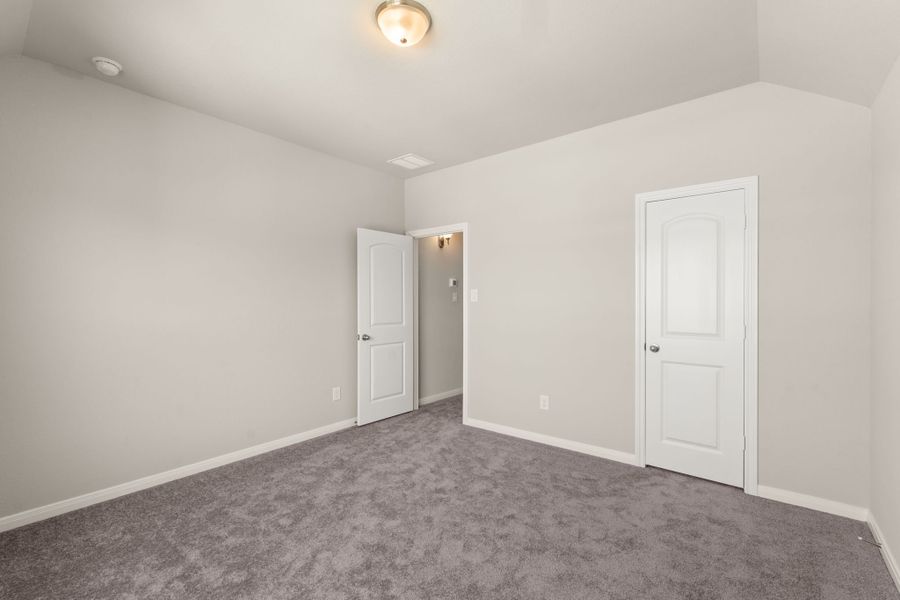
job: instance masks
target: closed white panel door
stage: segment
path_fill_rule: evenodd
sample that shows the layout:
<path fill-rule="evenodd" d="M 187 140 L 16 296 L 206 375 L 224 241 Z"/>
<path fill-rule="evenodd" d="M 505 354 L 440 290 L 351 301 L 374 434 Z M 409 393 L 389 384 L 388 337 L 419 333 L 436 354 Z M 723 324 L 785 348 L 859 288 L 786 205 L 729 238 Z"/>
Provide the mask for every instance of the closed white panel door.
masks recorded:
<path fill-rule="evenodd" d="M 413 410 L 413 238 L 406 236 L 358 228 L 358 286 L 358 426 Z"/>
<path fill-rule="evenodd" d="M 646 211 L 646 459 L 648 464 L 731 485 L 743 487 L 744 417 L 744 292 L 745 214 L 743 189 L 649 202 Z"/>

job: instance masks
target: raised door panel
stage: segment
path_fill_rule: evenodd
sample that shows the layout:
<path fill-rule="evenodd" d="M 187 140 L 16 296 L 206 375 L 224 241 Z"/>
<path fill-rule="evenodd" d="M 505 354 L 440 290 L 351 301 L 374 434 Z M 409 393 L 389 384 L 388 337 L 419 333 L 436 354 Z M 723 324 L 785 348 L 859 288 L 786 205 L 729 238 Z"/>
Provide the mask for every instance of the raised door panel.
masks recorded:
<path fill-rule="evenodd" d="M 720 270 L 720 220 L 716 215 L 692 214 L 678 217 L 664 224 L 662 233 L 663 323 L 663 335 L 668 336 L 690 335 L 695 336 L 718 336 L 720 332 L 720 305 L 722 296 Z"/>
<path fill-rule="evenodd" d="M 370 294 L 370 322 L 371 326 L 403 325 L 405 309 L 404 302 L 404 253 L 402 249 L 392 245 L 384 244 L 378 244 L 371 247 L 369 252 L 371 293 Z"/>
<path fill-rule="evenodd" d="M 406 345 L 402 342 L 385 344 L 371 344 L 370 349 L 371 371 L 371 390 L 370 403 L 380 402 L 406 394 Z"/>
<path fill-rule="evenodd" d="M 661 431 L 662 443 L 685 445 L 695 448 L 710 451 L 718 451 L 720 436 L 720 412 L 719 407 L 721 399 L 720 381 L 721 367 L 715 366 L 687 364 L 675 362 L 662 362 L 662 383 L 661 406 L 662 424 Z"/>

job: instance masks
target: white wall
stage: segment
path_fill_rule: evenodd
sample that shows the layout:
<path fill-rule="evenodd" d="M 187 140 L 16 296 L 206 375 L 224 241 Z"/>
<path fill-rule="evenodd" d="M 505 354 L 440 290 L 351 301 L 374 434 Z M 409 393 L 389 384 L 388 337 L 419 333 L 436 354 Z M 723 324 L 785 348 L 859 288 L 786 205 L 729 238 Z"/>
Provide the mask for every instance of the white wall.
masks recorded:
<path fill-rule="evenodd" d="M 871 511 L 896 559 L 900 561 L 900 456 L 900 331 L 900 221 L 900 60 L 895 65 L 873 108 L 874 209 L 873 214 L 873 294 L 872 300 L 873 322 L 873 338 L 872 471 Z"/>
<path fill-rule="evenodd" d="M 23 51 L 32 5 L 32 0 L 0 0 L 0 57 L 19 54 Z"/>
<path fill-rule="evenodd" d="M 408 230 L 462 221 L 469 222 L 469 286 L 479 289 L 479 303 L 470 305 L 469 411 L 473 418 L 620 451 L 633 452 L 634 193 L 751 175 L 760 175 L 760 483 L 863 507 L 868 506 L 871 170 L 870 111 L 863 107 L 770 84 L 758 83 L 411 179 L 406 182 L 406 223 Z M 538 394 L 551 394 L 551 411 L 538 411 Z"/>
<path fill-rule="evenodd" d="M 387 176 L 30 59 L 0 60 L 0 482 L 1 516 L 351 417 L 355 398 L 355 227 L 402 231 L 401 183 Z M 761 175 L 760 483 L 868 507 L 870 304 L 874 308 L 876 337 L 873 508 L 891 541 L 898 539 L 896 468 L 881 457 L 897 455 L 896 377 L 889 360 L 897 355 L 896 278 L 880 276 L 870 297 L 871 114 L 865 108 L 768 84 L 755 84 L 408 180 L 406 228 L 470 222 L 472 286 L 480 289 L 480 302 L 471 306 L 471 414 L 475 418 L 623 451 L 633 450 L 633 195 L 637 192 L 754 174 Z M 876 106 L 876 273 L 896 273 L 896 241 L 889 229 L 897 220 L 897 72 L 897 68 Z M 552 411 L 537 411 L 539 393 L 552 394 Z M 332 385 L 342 385 L 344 401 L 330 403 Z"/>
<path fill-rule="evenodd" d="M 0 63 L 0 517 L 355 416 L 356 389 L 355 228 L 359 227 L 403 231 L 402 185 L 397 179 L 31 59 L 11 58 Z M 343 400 L 332 404 L 330 387 L 343 386 Z"/>
<path fill-rule="evenodd" d="M 418 286 L 419 312 L 419 395 L 421 399 L 461 389 L 463 384 L 463 237 L 462 233 L 456 233 L 443 248 L 438 247 L 437 236 L 418 240 L 419 273 Z M 457 288 L 449 287 L 449 278 L 457 279 Z M 457 301 L 451 300 L 454 291 L 457 295 Z"/>

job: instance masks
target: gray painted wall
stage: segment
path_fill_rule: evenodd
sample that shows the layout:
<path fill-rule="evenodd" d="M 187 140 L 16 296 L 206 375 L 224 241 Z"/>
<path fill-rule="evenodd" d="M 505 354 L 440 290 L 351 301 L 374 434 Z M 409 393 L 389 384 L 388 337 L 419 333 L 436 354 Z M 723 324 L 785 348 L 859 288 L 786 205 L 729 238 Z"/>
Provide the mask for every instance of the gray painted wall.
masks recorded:
<path fill-rule="evenodd" d="M 871 510 L 897 560 L 900 560 L 900 432 L 900 298 L 900 173 L 900 60 L 895 65 L 873 108 L 874 209 L 873 220 L 873 336 L 872 475 Z"/>
<path fill-rule="evenodd" d="M 355 414 L 355 227 L 403 230 L 402 184 L 390 177 L 28 58 L 0 59 L 0 517 L 351 417 Z M 633 195 L 638 192 L 748 175 L 760 174 L 760 483 L 861 506 L 869 506 L 870 362 L 873 327 L 875 345 L 871 506 L 895 548 L 900 531 L 894 510 L 900 496 L 891 457 L 897 455 L 897 348 L 896 209 L 900 79 L 896 68 L 875 109 L 875 274 L 871 282 L 871 114 L 865 108 L 768 84 L 748 86 L 408 180 L 405 225 L 410 229 L 468 221 L 473 287 L 480 288 L 480 303 L 471 305 L 471 406 L 472 417 L 627 452 L 633 450 Z M 549 413 L 536 408 L 541 392 L 553 395 Z M 330 387 L 343 386 L 343 401 L 331 403 Z"/>
<path fill-rule="evenodd" d="M 760 175 L 760 484 L 868 507 L 869 422 L 871 162 L 870 112 L 867 108 L 770 84 L 758 83 L 406 180 L 406 223 L 408 230 L 464 221 L 469 223 L 469 286 L 479 290 L 479 303 L 470 305 L 469 411 L 472 418 L 622 451 L 634 450 L 634 193 L 753 175 Z M 538 410 L 538 394 L 551 394 L 551 411 Z"/>
<path fill-rule="evenodd" d="M 418 239 L 419 273 L 419 399 L 463 388 L 463 378 L 463 235 L 457 232 L 443 248 L 439 248 L 436 237 Z M 457 287 L 449 288 L 449 278 L 457 278 Z M 457 302 L 451 301 L 454 291 L 457 295 Z"/>
<path fill-rule="evenodd" d="M 23 49 L 32 7 L 32 0 L 1 0 L 0 5 L 0 57 L 21 54 Z"/>
<path fill-rule="evenodd" d="M 0 59 L 0 439 L 0 517 L 356 416 L 355 229 L 361 227 L 403 232 L 402 183 L 392 177 L 31 59 Z M 331 402 L 331 386 L 343 387 L 343 400 Z"/>

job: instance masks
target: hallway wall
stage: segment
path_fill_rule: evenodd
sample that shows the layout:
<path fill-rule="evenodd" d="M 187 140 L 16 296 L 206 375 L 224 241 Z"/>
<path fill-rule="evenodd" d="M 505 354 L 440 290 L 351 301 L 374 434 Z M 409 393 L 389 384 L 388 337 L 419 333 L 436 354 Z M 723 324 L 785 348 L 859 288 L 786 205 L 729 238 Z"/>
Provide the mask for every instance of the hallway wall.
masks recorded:
<path fill-rule="evenodd" d="M 445 396 L 451 392 L 459 393 L 463 385 L 463 245 L 465 241 L 462 233 L 455 233 L 447 244 L 441 249 L 438 245 L 436 237 L 418 239 L 419 259 L 419 392 L 420 400 Z M 457 279 L 457 287 L 449 287 L 449 278 Z M 458 299 L 452 300 L 454 292 Z"/>

